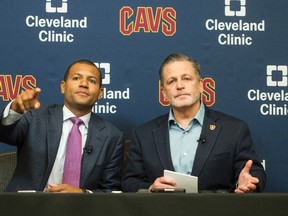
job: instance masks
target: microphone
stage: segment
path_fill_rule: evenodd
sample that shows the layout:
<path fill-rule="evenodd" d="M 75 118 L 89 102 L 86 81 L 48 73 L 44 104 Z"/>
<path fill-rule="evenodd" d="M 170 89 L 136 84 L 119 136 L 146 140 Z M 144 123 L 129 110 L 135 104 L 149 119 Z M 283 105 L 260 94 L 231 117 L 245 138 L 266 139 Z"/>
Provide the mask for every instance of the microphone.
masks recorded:
<path fill-rule="evenodd" d="M 91 154 L 93 150 L 93 146 L 92 145 L 88 145 L 84 147 L 84 149 L 83 147 L 84 153 Z"/>
<path fill-rule="evenodd" d="M 198 143 L 203 144 L 205 144 L 206 140 L 206 138 L 202 135 L 201 134 L 198 140 L 197 139 Z"/>

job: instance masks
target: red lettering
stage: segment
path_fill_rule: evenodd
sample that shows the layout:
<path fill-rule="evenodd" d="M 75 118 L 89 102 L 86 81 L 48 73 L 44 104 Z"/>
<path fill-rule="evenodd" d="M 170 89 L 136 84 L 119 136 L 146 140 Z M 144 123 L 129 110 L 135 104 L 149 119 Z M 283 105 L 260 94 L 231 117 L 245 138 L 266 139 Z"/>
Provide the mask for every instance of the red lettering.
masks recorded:
<path fill-rule="evenodd" d="M 203 103 L 204 103 L 208 106 L 212 106 L 215 102 L 216 98 L 215 97 L 215 81 L 211 78 L 204 78 L 203 81 L 203 90 L 204 90 L 202 95 L 202 99 Z"/>
<path fill-rule="evenodd" d="M 157 6 L 155 15 L 154 17 L 153 10 L 150 6 L 148 9 L 147 7 L 148 18 L 150 26 L 150 28 L 151 32 L 155 33 L 159 32 L 159 28 L 161 19 L 162 7 L 158 7 Z"/>
<path fill-rule="evenodd" d="M 36 79 L 31 75 L 27 75 L 23 78 L 22 79 L 22 75 L 16 75 L 14 82 L 11 75 L 0 75 L 0 97 L 2 97 L 4 102 L 5 101 L 12 100 L 16 98 L 19 93 L 20 95 L 21 91 L 22 90 L 30 90 L 35 88 L 36 86 Z"/>
<path fill-rule="evenodd" d="M 36 86 L 36 80 L 33 76 L 29 75 L 28 76 L 24 76 L 23 80 L 22 81 L 22 86 L 24 90 L 31 90 L 35 88 Z"/>
<path fill-rule="evenodd" d="M 135 32 L 140 32 L 140 29 L 143 29 L 145 33 L 146 32 L 149 32 L 148 20 L 147 19 L 145 7 L 138 7 L 135 21 Z"/>
<path fill-rule="evenodd" d="M 162 17 L 165 22 L 162 23 L 162 29 L 163 33 L 167 36 L 171 36 L 175 34 L 176 32 L 176 12 L 173 8 L 169 7 L 163 10 L 163 17 Z M 166 21 L 167 23 L 167 24 L 165 23 Z"/>
<path fill-rule="evenodd" d="M 3 101 L 8 101 L 9 97 L 8 92 L 7 94 L 5 79 L 5 75 L 0 75 L 0 97 L 2 97 Z"/>
<path fill-rule="evenodd" d="M 123 7 L 120 11 L 119 17 L 120 31 L 123 35 L 128 35 L 132 34 L 133 30 L 133 21 L 129 24 L 127 26 L 127 20 L 133 15 L 133 11 L 131 7 Z"/>
<path fill-rule="evenodd" d="M 16 98 L 20 91 L 20 85 L 22 80 L 22 76 L 20 75 L 16 75 L 14 85 L 13 84 L 12 76 L 11 75 L 7 75 L 6 78 L 6 82 L 7 84 L 6 89 L 7 89 L 9 93 L 9 97 L 11 101 L 12 100 Z"/>
<path fill-rule="evenodd" d="M 129 6 L 125 6 L 120 9 L 119 14 L 119 31 L 124 35 L 130 35 L 134 32 L 140 32 L 141 30 L 147 33 L 151 32 L 154 33 L 158 33 L 161 24 L 163 34 L 167 36 L 173 36 L 176 32 L 176 11 L 172 7 L 168 7 L 163 9 L 162 7 L 157 7 L 154 14 L 152 7 L 138 7 L 137 12 L 135 16 L 133 21 L 134 10 Z"/>

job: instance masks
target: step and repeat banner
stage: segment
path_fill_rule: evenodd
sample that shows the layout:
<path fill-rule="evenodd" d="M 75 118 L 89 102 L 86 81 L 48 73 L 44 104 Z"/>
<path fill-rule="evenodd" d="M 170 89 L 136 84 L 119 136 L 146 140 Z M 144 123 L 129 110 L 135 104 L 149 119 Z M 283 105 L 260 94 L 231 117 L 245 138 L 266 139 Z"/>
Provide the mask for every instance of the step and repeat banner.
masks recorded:
<path fill-rule="evenodd" d="M 39 97 L 42 104 L 55 103 L 63 103 L 63 98 L 60 92 L 60 83 L 68 65 L 77 59 L 88 59 L 96 63 L 103 75 L 104 96 L 95 105 L 92 111 L 112 122 L 124 131 L 128 140 L 134 127 L 169 111 L 169 106 L 160 93 L 158 71 L 160 65 L 164 58 L 174 52 L 183 53 L 199 61 L 204 81 L 204 92 L 202 98 L 207 106 L 240 118 L 249 124 L 257 150 L 267 172 L 267 192 L 288 192 L 288 125 L 287 121 L 288 109 L 287 105 L 288 97 L 288 0 L 269 1 L 265 0 L 208 0 L 204 1 L 192 0 L 122 0 L 118 1 L 106 0 L 101 1 L 89 0 L 23 0 L 19 1 L 1 0 L 0 5 L 0 105 L 1 109 L 17 96 L 21 91 L 38 87 L 42 89 Z M 0 152 L 15 151 L 13 147 L 0 143 Z"/>

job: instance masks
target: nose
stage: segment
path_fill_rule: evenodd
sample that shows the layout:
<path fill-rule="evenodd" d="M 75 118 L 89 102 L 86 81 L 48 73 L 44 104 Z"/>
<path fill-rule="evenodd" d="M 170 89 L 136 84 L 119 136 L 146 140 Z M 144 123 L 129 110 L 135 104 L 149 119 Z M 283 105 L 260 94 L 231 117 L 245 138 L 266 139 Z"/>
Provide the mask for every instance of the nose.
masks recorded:
<path fill-rule="evenodd" d="M 184 88 L 184 86 L 181 79 L 179 80 L 177 80 L 176 84 L 176 88 L 180 90 Z"/>
<path fill-rule="evenodd" d="M 84 78 L 80 80 L 80 86 L 83 87 L 88 87 L 88 80 Z"/>

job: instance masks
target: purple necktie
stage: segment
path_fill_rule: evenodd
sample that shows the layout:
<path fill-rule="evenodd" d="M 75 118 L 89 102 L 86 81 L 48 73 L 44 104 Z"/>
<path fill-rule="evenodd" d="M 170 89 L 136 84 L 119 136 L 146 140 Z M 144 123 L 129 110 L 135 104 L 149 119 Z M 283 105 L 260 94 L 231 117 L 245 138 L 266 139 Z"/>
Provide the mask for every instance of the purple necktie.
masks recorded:
<path fill-rule="evenodd" d="M 66 150 L 66 154 L 64 166 L 63 176 L 62 183 L 64 184 L 68 184 L 77 187 L 79 187 L 80 179 L 81 163 L 82 151 L 82 138 L 81 134 L 79 130 L 79 124 L 80 126 L 83 122 L 82 120 L 75 117 L 73 117 L 69 119 L 73 122 L 73 126 L 69 134 L 67 142 Z"/>

